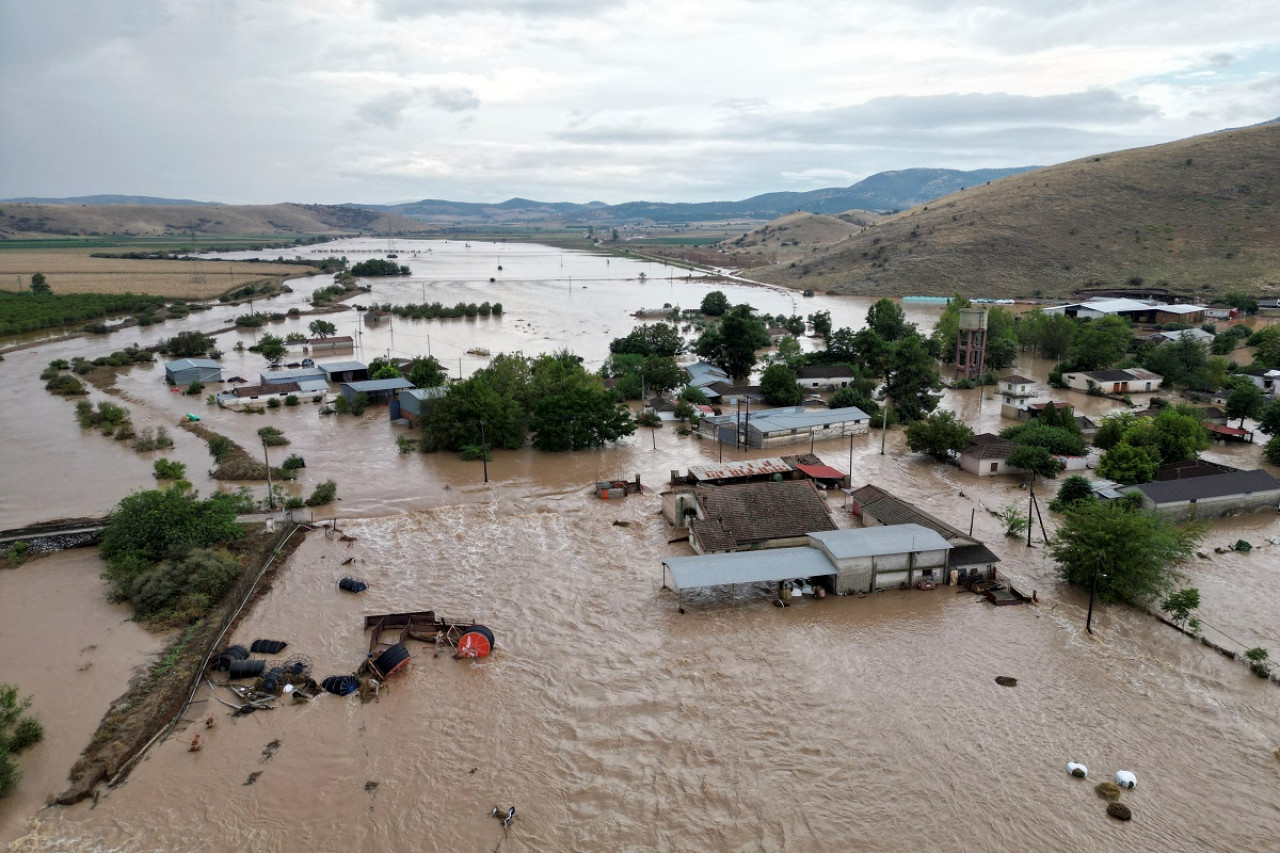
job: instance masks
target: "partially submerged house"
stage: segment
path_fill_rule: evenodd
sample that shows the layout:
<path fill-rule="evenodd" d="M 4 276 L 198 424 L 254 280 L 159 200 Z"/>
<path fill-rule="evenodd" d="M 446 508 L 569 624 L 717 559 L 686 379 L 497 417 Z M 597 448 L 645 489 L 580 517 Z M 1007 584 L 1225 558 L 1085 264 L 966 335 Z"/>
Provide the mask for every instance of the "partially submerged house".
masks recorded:
<path fill-rule="evenodd" d="M 1265 394 L 1270 396 L 1276 394 L 1280 377 L 1280 370 L 1264 368 L 1251 368 L 1240 371 L 1237 375 L 1245 376 Z"/>
<path fill-rule="evenodd" d="M 265 371 L 260 374 L 260 383 L 266 385 L 288 383 L 297 383 L 306 390 L 316 387 L 317 383 L 319 387 L 327 390 L 328 384 L 328 378 L 324 370 L 319 367 L 306 367 L 279 369 Z"/>
<path fill-rule="evenodd" d="M 1013 441 L 992 433 L 978 433 L 974 438 L 970 445 L 960 453 L 960 465 L 962 469 L 981 476 L 997 475 L 1007 473 L 1019 473 L 1023 470 L 1008 466 L 1008 458 L 1016 447 Z"/>
<path fill-rule="evenodd" d="M 749 447 L 764 448 L 784 446 L 851 435 L 867 434 L 870 417 L 858 407 L 845 407 L 834 409 L 807 409 L 800 407 L 788 407 L 745 413 L 733 413 L 703 418 L 699 422 L 699 432 L 705 437 L 733 444 L 744 444 Z"/>
<path fill-rule="evenodd" d="M 794 467 L 781 457 L 728 461 L 712 464 L 690 466 L 683 477 L 676 470 L 672 470 L 670 480 L 673 485 L 716 485 L 786 479 L 794 476 Z"/>
<path fill-rule="evenodd" d="M 1178 304 L 1163 304 L 1119 297 L 1094 299 L 1082 302 L 1044 308 L 1046 314 L 1060 314 L 1081 319 L 1095 319 L 1107 316 L 1123 316 L 1136 325 L 1149 325 L 1173 323 L 1185 323 L 1195 325 L 1205 321 L 1205 306 Z"/>
<path fill-rule="evenodd" d="M 391 420 L 403 418 L 415 426 L 429 418 L 437 402 L 445 396 L 447 389 L 444 385 L 430 388 L 404 388 L 399 390 L 395 399 L 389 405 Z"/>
<path fill-rule="evenodd" d="M 900 524 L 917 524 L 932 530 L 946 540 L 951 549 L 948 558 L 948 569 L 964 575 L 975 573 L 990 580 L 996 578 L 996 565 L 1001 559 L 978 539 L 941 520 L 913 504 L 898 497 L 873 484 L 868 484 L 848 492 L 851 513 L 860 518 L 865 526 L 882 526 Z"/>
<path fill-rule="evenodd" d="M 1149 343 L 1160 345 L 1166 345 L 1186 340 L 1192 341 L 1207 349 L 1211 346 L 1214 340 L 1214 335 L 1199 328 L 1188 328 L 1179 330 L 1158 332 L 1147 339 Z"/>
<path fill-rule="evenodd" d="M 663 585 L 682 594 L 687 589 L 760 583 L 778 583 L 792 579 L 804 579 L 822 585 L 836 594 L 866 593 L 879 589 L 911 585 L 918 579 L 939 578 L 945 570 L 950 546 L 936 532 L 915 523 L 880 527 L 843 529 L 811 533 L 803 546 L 748 552 L 723 553 L 667 558 L 663 560 Z"/>
<path fill-rule="evenodd" d="M 183 358 L 165 364 L 165 379 L 169 384 L 181 387 L 189 386 L 194 382 L 208 383 L 222 381 L 222 364 L 215 360 L 203 358 Z"/>
<path fill-rule="evenodd" d="M 675 491 L 673 520 L 677 527 L 688 526 L 690 545 L 699 553 L 777 548 L 803 544 L 808 533 L 836 529 L 825 499 L 810 481 L 789 480 L 780 482 L 771 481 L 722 486 L 699 486 Z"/>
<path fill-rule="evenodd" d="M 1071 388 L 1083 391 L 1097 389 L 1104 394 L 1120 394 L 1147 393 L 1159 390 L 1163 378 L 1159 375 L 1147 370 L 1139 368 L 1117 369 L 1113 368 L 1093 371 L 1063 373 L 1063 381 Z"/>
<path fill-rule="evenodd" d="M 1159 481 L 1124 487 L 1123 491 L 1140 495 L 1143 508 L 1163 513 L 1178 521 L 1197 519 L 1207 519 L 1266 510 L 1274 512 L 1280 509 L 1280 481 L 1266 471 L 1256 469 L 1248 471 L 1235 471 L 1163 481 Z"/>
<path fill-rule="evenodd" d="M 354 340 L 352 336 L 334 336 L 332 337 L 322 337 L 309 339 L 306 346 L 313 352 L 317 354 L 324 352 L 334 352 L 354 349 Z"/>

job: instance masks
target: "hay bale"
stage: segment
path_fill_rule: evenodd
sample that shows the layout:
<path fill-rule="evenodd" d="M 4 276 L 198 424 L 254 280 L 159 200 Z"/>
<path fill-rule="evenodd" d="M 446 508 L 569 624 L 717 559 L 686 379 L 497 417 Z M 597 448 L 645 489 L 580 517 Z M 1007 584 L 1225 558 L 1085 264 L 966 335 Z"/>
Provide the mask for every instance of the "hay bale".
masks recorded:
<path fill-rule="evenodd" d="M 995 676 L 995 682 L 999 685 L 1007 687 L 1013 687 L 1017 685 L 1017 680 L 1015 677 L 1003 676 Z"/>
<path fill-rule="evenodd" d="M 1121 788 L 1116 783 L 1104 781 L 1095 786 L 1095 790 L 1099 795 L 1105 799 L 1113 801 L 1118 800 L 1122 792 Z"/>
<path fill-rule="evenodd" d="M 1132 810 L 1127 806 L 1118 802 L 1110 802 L 1106 808 L 1106 812 L 1109 816 L 1122 821 L 1129 821 L 1132 817 Z"/>

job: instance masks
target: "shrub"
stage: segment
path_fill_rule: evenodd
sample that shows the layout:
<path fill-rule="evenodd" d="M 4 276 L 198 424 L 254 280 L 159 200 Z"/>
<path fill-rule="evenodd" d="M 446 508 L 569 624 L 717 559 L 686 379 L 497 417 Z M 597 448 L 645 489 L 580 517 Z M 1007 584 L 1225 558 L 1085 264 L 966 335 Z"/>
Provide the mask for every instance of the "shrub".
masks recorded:
<path fill-rule="evenodd" d="M 139 452 L 147 452 L 172 447 L 174 443 L 166 428 L 162 426 L 154 429 L 145 427 L 138 435 L 133 444 L 133 449 Z"/>
<path fill-rule="evenodd" d="M 140 617 L 172 626 L 191 624 L 203 616 L 225 593 L 239 575 L 241 568 L 240 563 L 226 551 L 214 548 L 198 548 L 179 560 L 166 560 L 133 578 L 127 596 Z"/>
<path fill-rule="evenodd" d="M 282 407 L 282 403 L 280 399 L 276 397 L 272 397 L 267 400 L 266 406 L 270 409 L 277 409 Z"/>
<path fill-rule="evenodd" d="M 299 496 L 289 496 L 285 502 L 285 509 L 289 510 L 300 509 L 306 504 L 303 498 Z"/>
<path fill-rule="evenodd" d="M 24 750 L 43 738 L 44 731 L 37 719 L 25 713 L 31 704 L 31 697 L 20 699 L 17 686 L 0 683 L 0 799 L 15 791 L 23 772 L 11 759 L 11 754 Z"/>
<path fill-rule="evenodd" d="M 210 453 L 216 463 L 221 464 L 234 445 L 229 438 L 219 435 L 211 436 L 207 441 L 207 445 Z"/>
<path fill-rule="evenodd" d="M 326 505 L 333 502 L 336 498 L 337 483 L 332 480 L 327 480 L 317 486 L 310 497 L 306 498 L 305 505 L 313 507 Z"/>
<path fill-rule="evenodd" d="M 298 406 L 300 403 L 298 396 L 294 394 L 289 394 L 284 399 L 284 406 L 291 407 Z"/>
<path fill-rule="evenodd" d="M 289 445 L 289 441 L 278 428 L 269 426 L 258 429 L 258 432 L 263 444 L 269 447 Z"/>
<path fill-rule="evenodd" d="M 400 454 L 405 455 L 412 453 L 417 449 L 417 442 L 404 435 L 396 435 L 396 441 L 397 449 Z"/>
<path fill-rule="evenodd" d="M 203 390 L 205 386 L 203 382 L 196 380 L 189 384 L 185 392 L 188 395 L 195 396 L 200 394 Z"/>
<path fill-rule="evenodd" d="M 87 395 L 87 390 L 81 381 L 69 374 L 57 373 L 46 383 L 45 388 L 52 393 L 67 397 L 72 396 Z"/>
<path fill-rule="evenodd" d="M 282 463 L 281 468 L 288 471 L 305 468 L 306 464 L 304 458 L 297 454 L 292 454 Z"/>
<path fill-rule="evenodd" d="M 1010 538 L 1017 538 L 1029 528 L 1030 520 L 1015 504 L 1009 504 L 998 514 L 1005 526 L 1005 535 Z"/>
<path fill-rule="evenodd" d="M 183 463 L 162 458 L 156 460 L 153 464 L 153 473 L 155 478 L 161 480 L 182 480 L 185 476 L 186 465 Z"/>

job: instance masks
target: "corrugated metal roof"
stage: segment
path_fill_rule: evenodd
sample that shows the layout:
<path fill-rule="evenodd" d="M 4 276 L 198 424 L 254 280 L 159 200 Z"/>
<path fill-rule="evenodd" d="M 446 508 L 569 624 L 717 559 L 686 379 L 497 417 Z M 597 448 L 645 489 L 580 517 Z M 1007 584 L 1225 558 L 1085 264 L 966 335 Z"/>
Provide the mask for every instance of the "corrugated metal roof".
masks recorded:
<path fill-rule="evenodd" d="M 765 434 L 795 429 L 811 429 L 841 423 L 850 422 L 869 421 L 869 416 L 858 407 L 844 407 L 835 409 L 783 409 L 767 410 L 759 414 L 753 413 L 749 420 L 749 425 Z"/>
<path fill-rule="evenodd" d="M 800 464 L 795 466 L 797 469 L 811 477 L 819 479 L 843 479 L 845 475 L 843 472 L 833 467 L 825 465 L 814 465 Z"/>
<path fill-rule="evenodd" d="M 789 473 L 793 468 L 780 458 L 773 457 L 751 460 L 732 461 L 713 465 L 689 466 L 688 475 L 698 480 L 716 480 L 763 476 L 779 473 Z"/>
<path fill-rule="evenodd" d="M 842 559 L 950 549 L 950 544 L 936 532 L 918 524 L 912 523 L 811 533 L 810 538 L 819 542 L 838 559 Z"/>
<path fill-rule="evenodd" d="M 220 369 L 223 367 L 222 363 L 215 360 L 202 358 L 185 358 L 166 363 L 165 366 L 166 370 L 175 371 L 196 368 L 216 368 Z"/>
<path fill-rule="evenodd" d="M 260 380 L 265 384 L 273 384 L 281 382 L 287 382 L 300 381 L 306 379 L 322 379 L 326 377 L 324 371 L 315 367 L 310 368 L 300 368 L 276 370 L 260 373 Z"/>
<path fill-rule="evenodd" d="M 666 558 L 662 562 L 669 568 L 674 588 L 679 589 L 762 582 L 778 582 L 790 579 L 834 575 L 837 569 L 819 549 L 801 546 L 796 547 Z"/>
<path fill-rule="evenodd" d="M 428 388 L 411 388 L 403 390 L 403 394 L 411 396 L 422 401 L 437 399 L 444 397 L 447 391 L 446 386 L 439 386 Z"/>
<path fill-rule="evenodd" d="M 1141 492 L 1158 505 L 1193 500 L 1199 500 L 1280 490 L 1280 481 L 1267 472 L 1260 469 L 1160 482 L 1151 482 L 1132 487 Z"/>
<path fill-rule="evenodd" d="M 342 383 L 343 387 L 349 387 L 358 393 L 365 392 L 391 390 L 414 387 L 412 382 L 402 377 L 377 380 L 370 380 Z"/>
<path fill-rule="evenodd" d="M 347 360 L 343 361 L 329 362 L 317 364 L 317 367 L 329 373 L 344 371 L 367 370 L 368 366 L 362 362 L 355 360 Z"/>

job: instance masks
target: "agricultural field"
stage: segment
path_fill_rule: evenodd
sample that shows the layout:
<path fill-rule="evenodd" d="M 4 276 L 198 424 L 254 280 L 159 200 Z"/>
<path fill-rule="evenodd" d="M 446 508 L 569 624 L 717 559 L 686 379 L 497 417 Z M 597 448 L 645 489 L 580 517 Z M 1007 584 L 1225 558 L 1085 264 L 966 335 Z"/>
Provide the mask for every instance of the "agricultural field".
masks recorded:
<path fill-rule="evenodd" d="M 274 279 L 277 283 L 285 279 L 317 273 L 313 267 L 259 262 L 153 260 L 91 257 L 92 253 L 102 251 L 101 247 L 84 247 L 74 248 L 41 248 L 0 250 L 0 290 L 17 292 L 29 290 L 31 275 L 43 272 L 54 294 L 88 293 L 107 294 L 146 294 L 186 300 L 208 300 L 242 287 Z"/>

